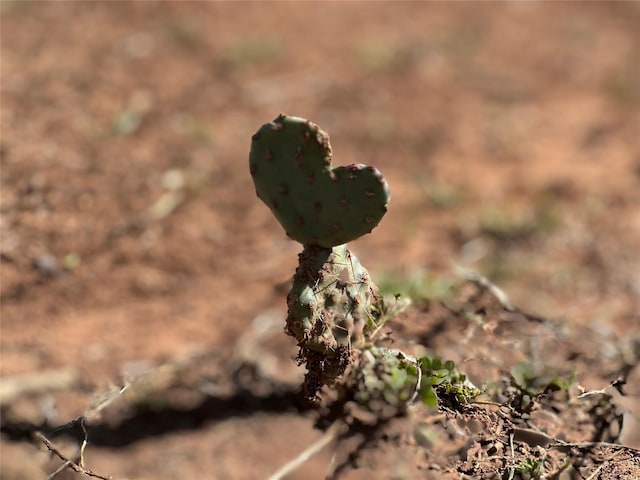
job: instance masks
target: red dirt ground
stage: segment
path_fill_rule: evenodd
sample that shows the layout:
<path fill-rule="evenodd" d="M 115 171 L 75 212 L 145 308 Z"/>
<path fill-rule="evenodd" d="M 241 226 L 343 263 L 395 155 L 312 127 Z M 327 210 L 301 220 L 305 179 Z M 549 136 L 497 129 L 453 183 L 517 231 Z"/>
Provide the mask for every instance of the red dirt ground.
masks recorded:
<path fill-rule="evenodd" d="M 1 479 L 44 478 L 62 464 L 29 436 L 39 428 L 67 455 L 74 457 L 83 436 L 77 423 L 55 433 L 52 429 L 85 415 L 88 438 L 83 464 L 97 474 L 118 479 L 267 478 L 323 435 L 314 426 L 315 412 L 299 408 L 296 391 L 305 372 L 295 364 L 296 344 L 282 333 L 285 299 L 301 247 L 287 237 L 254 192 L 247 161 L 251 135 L 280 112 L 306 117 L 331 133 L 335 164 L 366 163 L 379 167 L 391 186 L 392 202 L 378 229 L 350 245 L 377 282 L 389 292 L 413 290 L 415 304 L 388 327 L 397 347 L 451 359 L 477 384 L 499 393 L 517 362 L 530 362 L 537 376 L 575 374 L 573 387 L 536 398 L 534 411 L 522 418 L 486 400 L 461 409 L 416 407 L 411 414 L 371 431 L 349 431 L 286 478 L 529 478 L 517 468 L 529 459 L 543 460 L 545 478 L 640 478 L 640 369 L 640 29 L 640 3 L 423 3 L 23 2 L 2 2 L 1 293 L 2 430 Z M 456 265 L 479 272 L 508 293 L 512 304 L 538 318 L 504 310 L 489 293 L 465 283 L 447 300 L 441 289 L 455 279 Z M 583 446 L 555 448 L 549 438 Z M 610 383 L 626 379 L 623 396 Z M 55 478 L 81 478 L 68 469 Z"/>

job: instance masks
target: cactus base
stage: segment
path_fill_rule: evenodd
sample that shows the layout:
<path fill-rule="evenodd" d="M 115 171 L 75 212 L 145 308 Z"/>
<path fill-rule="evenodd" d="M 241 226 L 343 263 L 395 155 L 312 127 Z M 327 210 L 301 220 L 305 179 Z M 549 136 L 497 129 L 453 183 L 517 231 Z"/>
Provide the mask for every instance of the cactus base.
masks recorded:
<path fill-rule="evenodd" d="M 362 344 L 366 337 L 380 325 L 382 314 L 382 300 L 367 271 L 344 244 L 334 247 L 306 246 L 299 256 L 299 265 L 294 276 L 292 288 L 287 297 L 288 313 L 285 330 L 287 334 L 297 339 L 299 347 L 298 362 L 307 366 L 304 390 L 306 398 L 313 400 L 322 386 L 331 384 L 342 375 L 351 362 L 353 346 Z"/>

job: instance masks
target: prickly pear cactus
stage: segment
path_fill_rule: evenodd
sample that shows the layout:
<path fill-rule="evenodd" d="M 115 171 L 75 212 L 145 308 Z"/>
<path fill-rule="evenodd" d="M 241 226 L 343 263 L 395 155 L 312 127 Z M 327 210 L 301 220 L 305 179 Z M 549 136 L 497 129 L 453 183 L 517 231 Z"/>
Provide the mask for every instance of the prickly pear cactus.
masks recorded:
<path fill-rule="evenodd" d="M 380 316 L 379 297 L 366 269 L 362 267 L 357 258 L 343 245 L 329 249 L 319 247 L 305 249 L 300 256 L 300 263 L 293 280 L 293 286 L 287 297 L 289 312 L 287 320 L 287 332 L 301 342 L 305 342 L 309 349 L 330 356 L 336 356 L 339 346 L 349 345 L 354 338 L 375 328 L 378 324 L 377 320 Z"/>
<path fill-rule="evenodd" d="M 316 245 L 329 248 L 354 240 L 372 231 L 387 211 L 390 195 L 388 186 L 382 175 L 376 168 L 360 164 L 331 168 L 332 153 L 328 134 L 312 123 L 302 118 L 280 114 L 273 122 L 265 124 L 253 135 L 249 161 L 257 195 L 271 210 L 289 237 L 305 245 Z"/>
<path fill-rule="evenodd" d="M 288 310 L 285 332 L 296 338 L 299 346 L 298 362 L 306 364 L 307 370 L 303 391 L 308 400 L 315 401 L 321 387 L 333 384 L 354 360 L 353 345 L 361 346 L 370 334 L 381 325 L 383 303 L 367 271 L 344 244 L 370 232 L 385 214 L 390 195 L 387 183 L 377 169 L 360 164 L 331 168 L 331 149 L 328 135 L 316 125 L 302 118 L 281 115 L 273 121 L 262 126 L 252 138 L 249 162 L 258 197 L 267 204 L 284 228 L 288 236 L 305 245 L 287 298 Z"/>
<path fill-rule="evenodd" d="M 330 384 L 343 373 L 350 362 L 352 344 L 358 344 L 379 326 L 382 312 L 382 301 L 367 271 L 345 245 L 330 248 L 307 246 L 299 256 L 299 265 L 294 276 L 292 288 L 287 297 L 288 313 L 285 332 L 297 339 L 300 348 L 299 361 L 307 364 L 308 371 L 305 382 L 305 393 L 308 398 L 314 398 L 321 385 Z"/>

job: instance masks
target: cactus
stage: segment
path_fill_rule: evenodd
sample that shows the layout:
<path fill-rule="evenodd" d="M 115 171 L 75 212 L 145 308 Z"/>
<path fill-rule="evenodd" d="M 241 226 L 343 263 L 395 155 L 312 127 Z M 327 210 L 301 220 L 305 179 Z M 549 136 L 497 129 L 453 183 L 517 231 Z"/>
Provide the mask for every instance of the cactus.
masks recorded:
<path fill-rule="evenodd" d="M 359 164 L 331 169 L 331 149 L 328 135 L 316 125 L 304 119 L 281 114 L 274 121 L 262 126 L 252 138 L 249 162 L 258 197 L 269 206 L 289 237 L 304 245 L 287 299 L 288 313 L 284 332 L 297 340 L 299 348 L 297 360 L 307 368 L 303 390 L 305 401 L 316 403 L 322 388 L 329 384 L 337 395 L 321 415 L 320 425 L 339 415 L 355 417 L 350 405 L 354 403 L 379 420 L 406 413 L 408 405 L 417 397 L 432 407 L 437 400 L 435 390 L 439 388 L 465 402 L 480 392 L 455 371 L 453 363 L 425 357 L 418 360 L 399 351 L 375 346 L 372 341 L 385 320 L 402 311 L 409 303 L 396 301 L 395 308 L 387 309 L 367 271 L 344 244 L 372 231 L 385 213 L 390 196 L 387 183 L 377 169 Z"/>
<path fill-rule="evenodd" d="M 348 333 L 356 329 L 365 333 L 377 327 L 380 314 L 378 305 L 380 301 L 375 285 L 371 282 L 367 270 L 361 266 L 357 258 L 343 245 L 331 249 L 319 248 L 306 248 L 300 255 L 299 266 L 293 279 L 293 286 L 287 298 L 289 313 L 287 320 L 287 332 L 299 341 L 307 340 L 312 332 L 318 332 L 317 343 L 310 346 L 311 349 L 327 355 L 334 355 L 338 346 L 350 341 Z"/>
<path fill-rule="evenodd" d="M 287 297 L 288 313 L 285 329 L 286 333 L 296 338 L 300 347 L 299 359 L 307 364 L 308 371 L 305 383 L 305 395 L 312 400 L 322 385 L 331 384 L 342 374 L 350 362 L 352 344 L 358 344 L 379 326 L 383 307 L 381 299 L 367 271 L 345 245 L 331 248 L 307 246 L 299 256 L 299 264 L 293 279 L 293 286 Z"/>
<path fill-rule="evenodd" d="M 380 326 L 383 307 L 382 301 L 367 271 L 344 244 L 370 232 L 380 221 L 386 211 L 390 196 L 387 184 L 379 171 L 373 167 L 357 164 L 332 169 L 329 136 L 316 125 L 304 119 L 280 114 L 274 121 L 262 126 L 252 138 L 249 162 L 258 197 L 269 206 L 289 237 L 305 245 L 287 298 L 288 310 L 285 332 L 297 339 L 299 348 L 298 362 L 306 364 L 307 372 L 303 389 L 308 400 L 315 400 L 321 387 L 332 384 L 343 374 L 354 358 L 352 347 L 356 344 L 360 345 Z"/>
<path fill-rule="evenodd" d="M 305 245 L 316 245 L 328 248 L 346 243 L 371 232 L 385 214 L 390 196 L 388 185 L 377 168 L 360 164 L 331 168 L 332 153 L 328 134 L 312 123 L 302 118 L 280 114 L 273 122 L 265 124 L 253 135 L 249 161 L 257 195 L 271 210 L 289 237 Z"/>

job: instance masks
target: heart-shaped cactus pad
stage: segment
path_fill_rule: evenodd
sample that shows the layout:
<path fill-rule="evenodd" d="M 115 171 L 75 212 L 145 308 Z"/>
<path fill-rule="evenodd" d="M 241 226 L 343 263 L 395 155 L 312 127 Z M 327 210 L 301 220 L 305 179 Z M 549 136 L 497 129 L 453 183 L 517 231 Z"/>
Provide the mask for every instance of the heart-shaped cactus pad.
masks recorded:
<path fill-rule="evenodd" d="M 329 248 L 358 238 L 370 232 L 380 221 L 386 212 L 390 197 L 388 185 L 382 175 L 376 168 L 360 164 L 331 168 L 332 153 L 328 134 L 312 123 L 302 118 L 280 114 L 273 122 L 265 124 L 253 135 L 249 159 L 250 171 L 254 181 L 257 195 L 271 210 L 283 227 L 289 237 L 306 245 L 317 245 Z"/>

